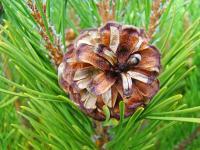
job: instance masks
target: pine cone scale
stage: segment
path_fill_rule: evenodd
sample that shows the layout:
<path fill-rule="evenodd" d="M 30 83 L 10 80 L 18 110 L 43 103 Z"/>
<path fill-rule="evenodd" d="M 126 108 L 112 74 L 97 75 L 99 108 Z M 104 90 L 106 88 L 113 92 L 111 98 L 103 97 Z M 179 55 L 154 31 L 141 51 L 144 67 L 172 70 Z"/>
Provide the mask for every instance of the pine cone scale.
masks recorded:
<path fill-rule="evenodd" d="M 91 92 L 95 94 L 96 95 L 100 95 L 104 93 L 115 83 L 116 79 L 116 78 L 104 73 L 101 73 L 99 74 L 95 77 L 94 78 L 91 82 L 91 84 L 89 88 Z"/>
<path fill-rule="evenodd" d="M 63 62 L 59 68 L 59 78 L 60 84 L 64 91 L 68 92 L 72 100 L 87 114 L 97 120 L 104 120 L 105 116 L 103 113 L 103 106 L 106 105 L 110 110 L 111 117 L 119 118 L 119 103 L 122 99 L 125 104 L 125 116 L 131 115 L 137 107 L 146 105 L 149 100 L 156 94 L 159 89 L 159 81 L 155 78 L 158 76 L 160 69 L 160 54 L 157 48 L 149 44 L 143 30 L 132 26 L 123 25 L 113 22 L 109 22 L 102 27 L 95 29 L 85 30 L 80 34 L 72 45 L 70 45 L 69 50 L 64 57 Z"/>

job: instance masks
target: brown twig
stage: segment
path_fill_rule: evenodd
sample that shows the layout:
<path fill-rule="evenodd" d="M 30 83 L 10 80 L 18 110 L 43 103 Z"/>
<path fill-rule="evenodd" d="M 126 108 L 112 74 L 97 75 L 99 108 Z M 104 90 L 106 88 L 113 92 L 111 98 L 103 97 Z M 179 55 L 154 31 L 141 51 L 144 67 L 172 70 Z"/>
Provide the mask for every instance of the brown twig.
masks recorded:
<path fill-rule="evenodd" d="M 152 9 L 150 18 L 150 22 L 149 26 L 148 30 L 149 28 L 148 35 L 149 39 L 152 39 L 154 36 L 155 32 L 157 28 L 161 17 L 166 8 L 166 7 L 163 6 L 162 8 L 161 5 L 163 5 L 162 0 L 154 0 L 152 5 Z M 168 1 L 170 0 L 165 0 Z"/>
<path fill-rule="evenodd" d="M 104 127 L 102 126 L 102 122 L 96 121 L 94 121 L 95 127 L 95 134 L 94 139 L 96 144 L 98 148 L 103 150 L 104 149 L 106 148 L 104 147 L 105 145 L 109 140 L 109 136 L 107 131 L 108 129 L 108 127 Z"/>
<path fill-rule="evenodd" d="M 113 0 L 103 0 L 101 1 L 97 4 L 100 16 L 101 16 L 102 22 L 104 24 L 109 21 L 114 21 L 115 19 L 115 1 Z"/>
<path fill-rule="evenodd" d="M 4 62 L 3 65 L 3 70 L 4 74 L 7 79 L 12 80 L 12 74 L 9 68 L 8 63 L 9 59 L 8 61 L 8 57 L 4 57 L 3 62 Z M 20 109 L 20 101 L 17 99 L 14 103 L 14 104 L 16 111 L 19 111 Z"/>
<path fill-rule="evenodd" d="M 3 70 L 4 74 L 7 79 L 12 80 L 13 76 L 12 77 L 12 73 L 10 69 L 8 64 L 9 60 L 7 56 L 1 58 L 3 58 Z M 21 108 L 21 103 L 20 99 L 16 99 L 14 102 L 14 107 L 16 112 L 19 112 L 21 110 L 20 106 Z M 28 121 L 23 117 L 21 117 L 20 120 L 22 125 L 26 126 L 27 128 L 28 124 Z M 15 87 L 13 87 L 13 90 L 15 90 Z"/>
<path fill-rule="evenodd" d="M 48 51 L 49 49 L 50 56 L 56 66 L 60 66 L 59 65 L 62 61 L 63 57 L 62 46 L 60 37 L 57 35 L 55 30 L 53 26 L 49 26 L 49 30 L 51 35 L 54 39 L 54 41 L 53 43 L 51 42 L 49 37 L 46 31 L 46 29 L 42 18 L 40 13 L 36 7 L 36 6 L 33 2 L 29 0 L 28 3 L 28 5 L 32 12 L 32 15 L 40 28 L 39 32 L 42 37 L 46 43 L 45 46 Z M 44 4 L 43 7 L 44 14 L 46 14 L 46 7 Z"/>
<path fill-rule="evenodd" d="M 4 11 L 2 4 L 0 2 L 0 15 L 2 15 Z"/>
<path fill-rule="evenodd" d="M 197 138 L 200 136 L 200 126 L 198 126 L 192 133 L 178 144 L 178 146 L 176 146 L 175 150 L 185 150 L 187 147 L 189 145 Z"/>
<path fill-rule="evenodd" d="M 187 30 L 188 28 L 191 24 L 191 17 L 190 17 L 188 12 L 186 12 L 183 17 L 183 26 L 184 30 Z"/>

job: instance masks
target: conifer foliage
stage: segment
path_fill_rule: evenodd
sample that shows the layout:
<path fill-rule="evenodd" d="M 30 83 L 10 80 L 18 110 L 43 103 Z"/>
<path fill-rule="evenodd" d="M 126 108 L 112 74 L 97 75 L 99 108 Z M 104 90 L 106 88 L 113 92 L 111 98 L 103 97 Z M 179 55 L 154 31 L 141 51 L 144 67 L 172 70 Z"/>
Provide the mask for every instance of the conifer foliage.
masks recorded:
<path fill-rule="evenodd" d="M 64 150 L 75 149 L 104 149 L 121 150 L 132 149 L 136 150 L 155 149 L 195 149 L 199 147 L 200 143 L 194 139 L 199 139 L 200 109 L 199 78 L 200 74 L 199 70 L 200 48 L 200 12 L 199 8 L 200 2 L 195 0 L 112 0 L 108 1 L 104 0 L 19 0 L 0 0 L 2 7 L 0 7 L 1 16 L 0 35 L 0 149 L 7 150 L 36 149 Z M 126 116 L 126 104 L 123 100 L 118 102 L 118 115 L 117 119 L 112 117 L 112 113 L 107 105 L 102 106 L 103 121 L 97 121 L 82 112 L 73 101 L 71 96 L 65 93 L 59 84 L 58 67 L 63 60 L 64 53 L 68 52 L 72 43 L 76 37 L 82 34 L 84 30 L 91 28 L 98 28 L 108 21 L 113 21 L 123 24 L 134 26 L 144 30 L 149 44 L 154 45 L 158 48 L 161 55 L 161 69 L 158 78 L 160 85 L 160 89 L 147 105 L 138 106 L 131 115 Z"/>

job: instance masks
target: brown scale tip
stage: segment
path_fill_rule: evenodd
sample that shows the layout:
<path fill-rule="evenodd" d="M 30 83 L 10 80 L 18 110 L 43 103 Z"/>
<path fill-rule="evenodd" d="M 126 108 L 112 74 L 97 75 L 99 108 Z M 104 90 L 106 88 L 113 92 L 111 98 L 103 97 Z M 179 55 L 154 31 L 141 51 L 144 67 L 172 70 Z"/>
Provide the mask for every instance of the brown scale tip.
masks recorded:
<path fill-rule="evenodd" d="M 140 106 L 145 106 L 150 99 L 156 94 L 159 89 L 159 81 L 156 79 L 160 71 L 160 55 L 159 51 L 156 47 L 149 44 L 143 30 L 129 25 L 124 25 L 114 22 L 109 22 L 99 28 L 91 30 L 85 30 L 75 39 L 68 52 L 64 55 L 64 59 L 58 69 L 59 82 L 61 87 L 69 94 L 72 101 L 76 104 L 88 115 L 97 120 L 104 120 L 105 116 L 103 112 L 103 106 L 106 105 L 110 111 L 111 117 L 119 119 L 119 102 L 122 101 L 125 103 L 125 115 L 126 117 L 134 113 L 135 110 Z"/>

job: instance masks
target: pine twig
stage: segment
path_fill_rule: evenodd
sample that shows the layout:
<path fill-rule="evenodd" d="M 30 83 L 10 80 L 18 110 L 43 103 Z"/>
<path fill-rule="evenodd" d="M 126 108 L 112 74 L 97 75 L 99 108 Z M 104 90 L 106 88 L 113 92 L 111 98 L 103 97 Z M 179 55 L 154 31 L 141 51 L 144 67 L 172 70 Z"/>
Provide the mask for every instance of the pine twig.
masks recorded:
<path fill-rule="evenodd" d="M 12 77 L 12 73 L 8 65 L 8 61 L 9 61 L 8 57 L 4 57 L 3 60 L 3 70 L 4 74 L 7 79 L 12 80 L 13 76 Z M 22 109 L 20 108 L 22 104 L 21 103 L 20 99 L 16 99 L 14 102 L 14 107 L 16 112 L 18 112 Z M 23 117 L 21 117 L 20 120 L 21 124 L 27 127 L 28 127 L 28 121 Z M 15 90 L 15 87 L 13 87 L 13 90 Z"/>
<path fill-rule="evenodd" d="M 3 70 L 4 74 L 7 79 L 12 80 L 12 74 L 9 68 L 8 63 L 8 58 L 6 57 L 4 57 L 4 58 L 3 62 L 4 60 L 3 66 Z M 20 110 L 20 102 L 18 99 L 14 102 L 15 110 L 18 111 Z"/>
<path fill-rule="evenodd" d="M 36 7 L 36 5 L 32 2 L 29 0 L 28 3 L 28 5 L 32 12 L 32 15 L 37 23 L 40 29 L 39 32 L 43 39 L 46 42 L 45 46 L 48 51 L 49 51 L 51 59 L 52 59 L 53 63 L 57 66 L 62 62 L 63 56 L 62 47 L 63 47 L 61 43 L 61 38 L 57 35 L 55 30 L 53 26 L 49 26 L 49 30 L 51 35 L 54 39 L 53 44 L 50 40 L 46 31 L 46 29 L 42 18 L 40 13 Z M 43 5 L 43 9 L 45 15 L 46 13 L 46 5 Z"/>
<path fill-rule="evenodd" d="M 100 16 L 101 16 L 102 22 L 104 24 L 109 21 L 111 21 L 115 20 L 115 1 L 113 0 L 103 0 L 101 1 L 97 4 Z M 110 4 L 111 1 L 111 6 Z"/>
<path fill-rule="evenodd" d="M 162 3 L 163 5 L 162 0 L 154 0 L 152 5 L 152 9 L 150 18 L 150 22 L 149 26 L 148 30 L 149 28 L 148 35 L 149 39 L 152 39 L 154 36 L 156 30 L 159 24 L 160 19 L 162 15 L 166 8 L 167 7 L 163 7 L 161 8 Z M 165 0 L 168 1 L 170 0 Z"/>
<path fill-rule="evenodd" d="M 105 145 L 109 140 L 109 135 L 107 131 L 108 129 L 108 127 L 104 127 L 102 126 L 102 122 L 96 121 L 94 121 L 95 127 L 95 134 L 94 139 L 96 144 L 99 149 L 105 149 L 104 145 L 105 147 Z"/>
<path fill-rule="evenodd" d="M 200 137 L 200 126 L 198 126 L 187 138 L 182 141 L 180 141 L 182 142 L 177 145 L 179 146 L 176 146 L 175 150 L 185 150 L 189 144 L 190 145 L 196 138 L 198 138 L 199 135 Z"/>

